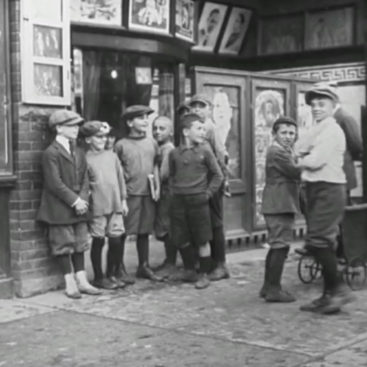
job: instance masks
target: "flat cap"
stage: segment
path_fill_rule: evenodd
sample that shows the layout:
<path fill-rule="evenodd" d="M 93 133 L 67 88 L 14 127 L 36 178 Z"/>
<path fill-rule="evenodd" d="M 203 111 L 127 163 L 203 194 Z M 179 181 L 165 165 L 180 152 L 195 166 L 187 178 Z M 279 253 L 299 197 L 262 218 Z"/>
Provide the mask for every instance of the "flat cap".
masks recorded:
<path fill-rule="evenodd" d="M 110 125 L 106 122 L 104 122 L 96 120 L 91 120 L 93 121 L 88 121 L 84 123 L 80 129 L 80 133 L 85 137 L 96 136 L 103 136 L 108 135 L 111 129 Z"/>
<path fill-rule="evenodd" d="M 195 94 L 190 100 L 188 104 L 190 106 L 195 103 L 201 103 L 207 106 L 212 106 L 212 104 L 209 100 L 207 96 L 203 94 Z"/>
<path fill-rule="evenodd" d="M 177 108 L 176 110 L 178 114 L 181 114 L 179 115 L 190 112 L 190 105 L 189 107 L 188 103 L 181 103 Z"/>
<path fill-rule="evenodd" d="M 188 113 L 184 115 L 183 115 L 180 120 L 180 126 L 183 128 L 188 128 L 190 125 L 191 127 L 192 122 L 197 121 L 204 123 L 202 122 L 204 122 L 202 118 L 198 115 L 194 113 Z"/>
<path fill-rule="evenodd" d="M 275 131 L 276 127 L 277 126 L 281 124 L 289 124 L 294 126 L 297 128 L 298 126 L 296 121 L 292 118 L 288 116 L 279 116 L 274 122 L 272 128 L 273 131 Z"/>
<path fill-rule="evenodd" d="M 148 115 L 154 112 L 154 110 L 148 106 L 142 105 L 134 105 L 127 107 L 125 111 L 122 115 L 121 117 L 123 121 L 126 121 L 145 114 L 149 114 Z"/>
<path fill-rule="evenodd" d="M 316 97 L 326 97 L 338 103 L 339 99 L 336 88 L 328 83 L 316 83 L 311 89 L 306 92 L 305 97 L 306 104 L 310 105 L 312 99 Z"/>
<path fill-rule="evenodd" d="M 53 112 L 50 116 L 49 119 L 49 126 L 52 130 L 55 126 L 60 125 L 69 125 L 69 126 L 81 124 L 84 120 L 79 114 L 73 111 L 63 109 Z"/>

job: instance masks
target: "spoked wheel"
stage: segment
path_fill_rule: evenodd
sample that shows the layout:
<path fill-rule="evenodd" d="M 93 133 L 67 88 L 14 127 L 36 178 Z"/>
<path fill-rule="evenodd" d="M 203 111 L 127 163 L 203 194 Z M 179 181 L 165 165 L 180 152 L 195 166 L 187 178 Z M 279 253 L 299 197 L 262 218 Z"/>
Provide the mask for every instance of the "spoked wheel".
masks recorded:
<path fill-rule="evenodd" d="M 303 283 L 308 284 L 312 282 L 318 275 L 320 271 L 320 267 L 313 257 L 309 256 L 301 256 L 301 257 L 298 262 L 298 274 L 299 278 Z"/>
<path fill-rule="evenodd" d="M 366 264 L 362 259 L 355 259 L 348 264 L 347 265 L 345 269 L 345 276 L 347 283 L 350 287 L 353 290 L 357 290 L 361 289 L 365 286 L 367 277 L 367 273 Z"/>

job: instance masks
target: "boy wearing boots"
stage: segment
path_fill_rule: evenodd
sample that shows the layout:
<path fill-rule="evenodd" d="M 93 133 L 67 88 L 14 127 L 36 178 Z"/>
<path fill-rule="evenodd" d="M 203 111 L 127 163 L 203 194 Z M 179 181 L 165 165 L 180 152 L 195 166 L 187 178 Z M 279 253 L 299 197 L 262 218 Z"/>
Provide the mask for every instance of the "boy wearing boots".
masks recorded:
<path fill-rule="evenodd" d="M 169 210 L 170 204 L 169 171 L 169 154 L 175 148 L 172 142 L 173 132 L 173 126 L 172 122 L 168 117 L 162 116 L 158 116 L 153 122 L 153 138 L 157 141 L 159 148 L 159 160 L 158 164 L 159 168 L 160 182 L 161 191 L 160 192 L 160 197 L 157 203 L 155 222 L 155 235 L 157 239 L 164 242 L 165 252 L 165 258 L 163 263 L 156 269 L 161 276 L 168 276 L 176 271 L 177 248 L 173 245 L 169 234 L 170 224 Z"/>
<path fill-rule="evenodd" d="M 306 248 L 321 266 L 322 270 L 324 285 L 323 293 L 320 297 L 300 307 L 301 311 L 309 311 L 324 314 L 330 314 L 339 312 L 344 304 L 351 302 L 355 298 L 347 286 L 343 284 L 342 279 L 337 269 L 337 259 L 335 249 L 339 226 L 342 220 L 346 203 L 346 176 L 343 168 L 346 145 L 346 139 L 342 129 L 333 116 L 338 99 L 335 89 L 326 85 L 316 85 L 304 94 L 306 103 L 311 106 L 311 111 L 316 124 L 296 143 L 296 150 L 298 158 L 298 165 L 302 171 L 302 178 L 306 186 L 306 219 L 307 225 Z"/>
<path fill-rule="evenodd" d="M 91 285 L 87 280 L 84 263 L 84 253 L 88 248 L 88 239 L 87 218 L 89 185 L 87 169 L 87 164 L 83 150 L 75 145 L 76 140 L 79 130 L 79 126 L 83 121 L 82 117 L 73 111 L 63 110 L 57 110 L 49 117 L 49 127 L 57 133 L 54 140 L 44 152 L 42 158 L 42 167 L 44 184 L 42 194 L 40 207 L 36 218 L 47 225 L 48 239 L 52 254 L 56 257 L 64 276 L 66 288 L 65 293 L 67 297 L 75 299 L 81 297 L 81 293 L 93 295 L 98 295 L 102 292 Z"/>
<path fill-rule="evenodd" d="M 295 219 L 295 215 L 299 210 L 299 189 L 300 169 L 296 166 L 293 148 L 297 135 L 297 124 L 291 117 L 280 117 L 273 123 L 272 132 L 274 139 L 272 145 L 268 149 L 266 157 L 266 184 L 263 192 L 262 205 L 262 212 L 264 216 L 268 233 L 268 241 L 270 248 L 267 254 L 265 262 L 265 271 L 264 282 L 259 295 L 268 302 L 292 302 L 296 299 L 281 287 L 281 278 L 285 261 L 287 257 L 293 237 L 293 227 Z"/>
<path fill-rule="evenodd" d="M 126 287 L 126 283 L 117 277 L 116 271 L 119 267 L 122 247 L 121 238 L 124 232 L 124 227 L 123 218 L 128 212 L 126 200 L 126 187 L 122 169 L 120 162 L 116 154 L 111 150 L 105 150 L 107 138 L 111 128 L 107 122 L 95 121 L 88 121 L 81 127 L 80 132 L 85 139 L 88 149 L 86 155 L 90 185 L 91 196 L 89 229 L 92 237 L 91 254 L 91 261 L 94 273 L 94 287 L 105 289 L 113 289 Z M 102 269 L 102 251 L 106 235 L 108 239 L 107 268 L 107 277 L 104 277 Z"/>
<path fill-rule="evenodd" d="M 224 194 L 229 194 L 229 185 L 227 179 L 227 171 L 226 162 L 228 158 L 228 154 L 220 139 L 216 133 L 215 127 L 215 123 L 212 119 L 212 104 L 205 95 L 194 95 L 191 99 L 189 103 L 192 112 L 200 116 L 204 123 L 206 134 L 204 139 L 214 154 L 221 169 L 224 179 L 220 189 L 212 195 L 209 201 L 210 212 L 212 225 L 212 240 L 210 241 L 211 251 L 211 257 L 215 264 L 215 266 L 209 276 L 212 281 L 217 281 L 223 279 L 229 278 L 229 273 L 225 263 L 226 263 L 225 249 L 225 240 L 223 224 L 223 198 Z"/>
<path fill-rule="evenodd" d="M 183 116 L 180 122 L 182 135 L 182 143 L 169 154 L 169 171 L 172 191 L 171 208 L 171 234 L 173 243 L 180 251 L 188 277 L 182 280 L 196 281 L 195 264 L 195 258 L 192 245 L 198 247 L 200 269 L 198 279 L 195 284 L 196 289 L 203 289 L 209 286 L 210 282 L 208 275 L 211 263 L 209 242 L 212 238 L 212 230 L 209 205 L 209 201 L 222 185 L 223 177 L 215 157 L 212 151 L 207 144 L 203 144 L 205 140 L 205 127 L 204 122 L 198 115 L 190 113 Z"/>
<path fill-rule="evenodd" d="M 129 212 L 125 219 L 126 235 L 136 235 L 136 242 L 139 265 L 136 274 L 137 278 L 143 278 L 155 281 L 162 281 L 163 279 L 155 274 L 149 266 L 149 235 L 153 232 L 155 213 L 155 204 L 154 200 L 158 200 L 160 195 L 159 174 L 157 165 L 158 151 L 158 145 L 154 139 L 146 136 L 148 125 L 148 117 L 153 111 L 150 107 L 142 105 L 134 105 L 127 108 L 122 117 L 122 122 L 125 123 L 129 131 L 128 136 L 119 140 L 115 146 L 115 150 L 123 166 L 127 188 L 127 203 Z M 149 176 L 153 175 L 154 185 L 149 185 Z M 126 275 L 122 258 L 121 267 L 122 273 Z M 123 237 L 123 244 L 125 237 Z"/>

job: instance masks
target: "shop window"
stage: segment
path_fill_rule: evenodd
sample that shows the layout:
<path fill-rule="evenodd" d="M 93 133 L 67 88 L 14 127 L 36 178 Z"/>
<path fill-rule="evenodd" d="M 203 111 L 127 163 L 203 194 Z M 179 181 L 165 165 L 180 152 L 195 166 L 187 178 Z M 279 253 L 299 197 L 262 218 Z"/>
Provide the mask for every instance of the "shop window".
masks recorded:
<path fill-rule="evenodd" d="M 8 59 L 9 55 L 8 50 L 8 40 L 7 15 L 6 2 L 0 0 L 0 102 L 1 100 L 0 107 L 0 179 L 10 175 L 12 173 L 11 150 L 10 116 L 9 83 L 9 63 Z"/>
<path fill-rule="evenodd" d="M 22 98 L 25 103 L 63 105 L 70 105 L 70 35 L 69 4 L 69 0 L 56 0 L 52 1 L 34 0 L 32 2 L 28 1 L 23 1 L 22 44 Z"/>
<path fill-rule="evenodd" d="M 120 124 L 121 115 L 128 106 L 135 104 L 149 105 L 155 111 L 150 117 L 150 123 L 158 114 L 174 119 L 174 76 L 172 64 L 162 63 L 150 56 L 112 51 L 108 52 L 97 50 L 82 50 L 76 47 L 73 51 L 73 101 L 74 109 L 83 115 L 86 120 L 97 119 L 107 121 L 119 131 L 119 135 L 123 136 L 127 133 L 124 127 Z"/>

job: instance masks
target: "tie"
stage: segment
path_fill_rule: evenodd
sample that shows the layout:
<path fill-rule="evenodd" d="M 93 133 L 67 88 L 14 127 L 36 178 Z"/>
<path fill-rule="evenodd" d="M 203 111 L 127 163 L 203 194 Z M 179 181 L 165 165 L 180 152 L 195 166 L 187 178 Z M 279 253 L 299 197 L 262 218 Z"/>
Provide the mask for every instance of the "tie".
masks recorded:
<path fill-rule="evenodd" d="M 70 154 L 74 159 L 75 153 L 75 147 L 74 142 L 70 140 L 69 143 Z"/>

